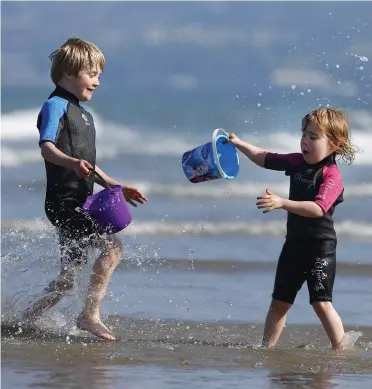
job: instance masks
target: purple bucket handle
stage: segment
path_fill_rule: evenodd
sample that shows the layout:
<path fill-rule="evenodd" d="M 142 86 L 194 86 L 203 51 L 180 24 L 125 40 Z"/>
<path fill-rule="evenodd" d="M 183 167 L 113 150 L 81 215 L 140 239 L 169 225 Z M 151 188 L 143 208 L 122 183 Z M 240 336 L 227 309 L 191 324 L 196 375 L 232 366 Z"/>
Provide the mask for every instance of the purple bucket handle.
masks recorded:
<path fill-rule="evenodd" d="M 131 212 L 122 192 L 122 187 L 119 185 L 112 186 L 105 181 L 102 176 L 93 169 L 89 169 L 100 179 L 100 184 L 105 188 L 93 195 L 87 197 L 82 209 L 88 216 L 93 218 L 102 233 L 114 234 L 124 229 L 131 223 L 132 219 Z"/>

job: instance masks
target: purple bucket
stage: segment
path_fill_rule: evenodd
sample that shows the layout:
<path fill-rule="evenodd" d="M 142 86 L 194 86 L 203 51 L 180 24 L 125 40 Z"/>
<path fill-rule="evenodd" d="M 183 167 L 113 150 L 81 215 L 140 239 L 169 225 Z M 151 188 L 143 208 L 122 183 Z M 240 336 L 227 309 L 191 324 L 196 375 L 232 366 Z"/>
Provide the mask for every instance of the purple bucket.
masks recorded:
<path fill-rule="evenodd" d="M 114 234 L 124 229 L 131 223 L 132 219 L 131 212 L 122 192 L 122 187 L 118 185 L 108 187 L 93 195 L 88 196 L 82 208 L 82 210 L 95 220 L 99 227 L 102 233 Z M 94 173 L 98 175 L 95 171 Z"/>

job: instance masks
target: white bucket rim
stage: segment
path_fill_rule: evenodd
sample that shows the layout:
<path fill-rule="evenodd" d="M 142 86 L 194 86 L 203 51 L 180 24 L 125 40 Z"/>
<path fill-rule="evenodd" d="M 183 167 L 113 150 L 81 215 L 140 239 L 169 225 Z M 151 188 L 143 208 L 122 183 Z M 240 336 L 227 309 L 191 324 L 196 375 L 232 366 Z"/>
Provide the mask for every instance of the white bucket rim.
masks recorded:
<path fill-rule="evenodd" d="M 228 134 L 224 129 L 220 128 L 214 130 L 212 137 L 212 147 L 214 160 L 220 174 L 221 178 L 230 179 L 234 179 L 235 177 L 234 176 L 230 176 L 225 173 L 222 168 L 218 157 L 216 144 L 217 140 L 220 136 L 225 136 L 229 138 Z M 236 153 L 238 166 L 239 164 L 239 157 L 238 153 Z"/>

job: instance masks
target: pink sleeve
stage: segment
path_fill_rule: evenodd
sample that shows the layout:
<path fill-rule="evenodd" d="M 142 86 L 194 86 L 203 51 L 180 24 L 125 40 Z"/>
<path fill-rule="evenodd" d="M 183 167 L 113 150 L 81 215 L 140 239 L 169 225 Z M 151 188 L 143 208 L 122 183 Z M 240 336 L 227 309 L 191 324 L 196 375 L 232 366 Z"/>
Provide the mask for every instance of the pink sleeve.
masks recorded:
<path fill-rule="evenodd" d="M 267 169 L 281 171 L 285 171 L 300 165 L 304 161 L 303 157 L 301 153 L 281 154 L 269 152 L 266 154 L 264 166 Z"/>
<path fill-rule="evenodd" d="M 330 166 L 325 166 L 323 169 L 323 182 L 320 186 L 317 196 L 315 198 L 315 203 L 322 208 L 325 214 L 335 202 L 342 193 L 344 188 L 343 187 L 341 174 L 336 165 L 332 165 Z"/>

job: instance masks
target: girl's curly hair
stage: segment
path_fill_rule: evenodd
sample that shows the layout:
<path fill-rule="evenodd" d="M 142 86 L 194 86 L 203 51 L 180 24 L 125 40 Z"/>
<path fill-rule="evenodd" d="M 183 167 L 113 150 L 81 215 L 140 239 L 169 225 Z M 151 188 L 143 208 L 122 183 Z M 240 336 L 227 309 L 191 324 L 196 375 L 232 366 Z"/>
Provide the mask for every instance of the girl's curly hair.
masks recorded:
<path fill-rule="evenodd" d="M 321 132 L 325 134 L 334 150 L 334 153 L 344 161 L 350 164 L 354 161 L 356 152 L 357 150 L 355 146 L 351 144 L 350 137 L 350 132 L 347 114 L 342 110 L 326 107 L 319 107 L 306 115 L 302 120 L 302 131 L 304 131 L 309 123 L 310 122 L 314 123 Z"/>

